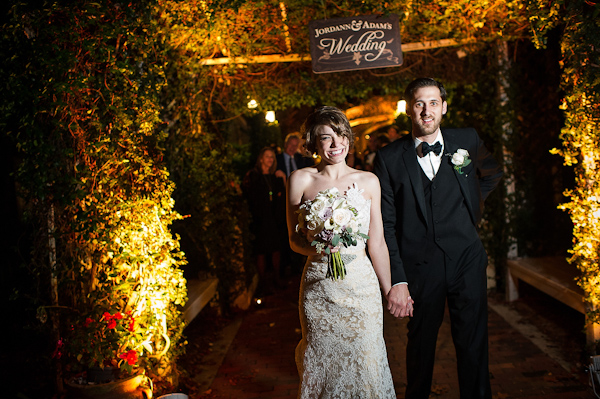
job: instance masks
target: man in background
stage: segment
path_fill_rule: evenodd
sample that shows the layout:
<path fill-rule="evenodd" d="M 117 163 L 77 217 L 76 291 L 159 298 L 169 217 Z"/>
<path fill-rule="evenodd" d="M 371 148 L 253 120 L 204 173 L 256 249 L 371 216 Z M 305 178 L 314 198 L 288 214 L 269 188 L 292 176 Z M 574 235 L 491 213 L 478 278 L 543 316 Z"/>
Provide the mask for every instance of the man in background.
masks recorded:
<path fill-rule="evenodd" d="M 277 169 L 281 170 L 285 173 L 287 177 L 294 171 L 301 168 L 313 165 L 312 158 L 304 157 L 299 151 L 301 143 L 301 138 L 299 134 L 294 132 L 287 135 L 284 142 L 284 148 L 282 153 L 277 155 Z"/>

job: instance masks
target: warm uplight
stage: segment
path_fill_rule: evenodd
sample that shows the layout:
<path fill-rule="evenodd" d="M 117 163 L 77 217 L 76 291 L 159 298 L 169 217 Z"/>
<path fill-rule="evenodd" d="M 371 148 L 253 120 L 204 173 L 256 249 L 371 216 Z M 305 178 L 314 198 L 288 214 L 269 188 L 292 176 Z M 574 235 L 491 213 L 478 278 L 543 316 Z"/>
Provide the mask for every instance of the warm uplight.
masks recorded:
<path fill-rule="evenodd" d="M 275 122 L 276 118 L 275 116 L 275 112 L 273 111 L 267 111 L 266 115 L 265 116 L 266 122 L 267 120 L 270 124 L 271 123 Z"/>
<path fill-rule="evenodd" d="M 399 114 L 406 113 L 406 102 L 405 100 L 401 100 L 397 102 L 397 106 L 396 113 Z"/>
<path fill-rule="evenodd" d="M 254 109 L 258 107 L 258 102 L 255 100 L 253 99 L 248 102 L 247 107 L 250 109 Z"/>

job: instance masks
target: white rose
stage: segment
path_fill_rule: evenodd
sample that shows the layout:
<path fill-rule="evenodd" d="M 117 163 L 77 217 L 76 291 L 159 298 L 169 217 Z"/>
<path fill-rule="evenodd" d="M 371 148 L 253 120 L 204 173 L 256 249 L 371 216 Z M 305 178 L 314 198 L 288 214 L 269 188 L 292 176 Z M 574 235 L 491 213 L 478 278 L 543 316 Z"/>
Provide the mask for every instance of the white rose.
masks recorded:
<path fill-rule="evenodd" d="M 318 214 L 325 206 L 325 201 L 319 198 L 316 198 L 313 202 L 311 208 L 311 213 Z"/>
<path fill-rule="evenodd" d="M 308 230 L 315 230 L 317 227 L 317 223 L 313 220 L 308 221 L 308 222 L 306 226 Z"/>
<path fill-rule="evenodd" d="M 332 217 L 336 225 L 341 226 L 345 226 L 351 221 L 353 214 L 352 212 L 347 209 L 335 209 Z"/>
<path fill-rule="evenodd" d="M 463 155 L 463 157 L 467 157 L 469 156 L 469 152 L 467 150 L 463 149 L 459 149 L 458 148 L 457 153 Z"/>
<path fill-rule="evenodd" d="M 452 155 L 452 158 L 451 162 L 455 165 L 461 165 L 463 164 L 465 160 L 465 156 L 462 154 L 458 152 Z"/>

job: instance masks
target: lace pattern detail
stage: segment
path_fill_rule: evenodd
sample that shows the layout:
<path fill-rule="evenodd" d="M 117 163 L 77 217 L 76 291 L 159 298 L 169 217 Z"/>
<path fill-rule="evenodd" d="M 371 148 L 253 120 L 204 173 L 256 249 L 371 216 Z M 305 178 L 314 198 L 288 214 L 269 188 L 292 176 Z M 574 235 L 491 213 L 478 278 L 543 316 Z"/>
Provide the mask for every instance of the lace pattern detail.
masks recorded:
<path fill-rule="evenodd" d="M 383 307 L 379 284 L 371 263 L 366 255 L 364 242 L 359 242 L 357 246 L 341 249 L 347 272 L 346 278 L 340 281 L 326 278 L 328 257 L 321 255 L 309 257 L 304 269 L 300 291 L 300 317 L 303 337 L 296 349 L 296 361 L 301 381 L 298 397 L 302 399 L 315 398 L 346 399 L 350 398 L 371 399 L 389 399 L 396 398 L 383 335 Z M 358 212 L 362 232 L 368 235 L 371 201 L 362 197 L 362 191 L 354 185 L 345 192 L 348 199 Z"/>

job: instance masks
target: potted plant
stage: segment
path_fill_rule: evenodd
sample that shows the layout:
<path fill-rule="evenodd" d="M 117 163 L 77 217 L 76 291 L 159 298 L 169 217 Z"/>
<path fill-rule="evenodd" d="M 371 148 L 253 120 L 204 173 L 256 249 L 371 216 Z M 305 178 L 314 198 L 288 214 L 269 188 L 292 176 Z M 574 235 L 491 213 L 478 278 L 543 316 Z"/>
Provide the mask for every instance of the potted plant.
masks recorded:
<path fill-rule="evenodd" d="M 70 293 L 77 293 L 71 310 L 64 313 L 66 317 L 62 340 L 65 369 L 69 385 L 107 382 L 92 376 L 93 372 L 102 370 L 117 381 L 146 375 L 137 382 L 152 385 L 152 381 L 162 383 L 166 390 L 177 384 L 174 369 L 175 360 L 183 348 L 182 335 L 184 324 L 181 310 L 187 297 L 186 283 L 179 265 L 185 261 L 177 240 L 165 227 L 181 216 L 168 206 L 173 204 L 172 200 L 160 203 L 144 198 L 135 201 L 105 204 L 107 212 L 98 212 L 93 218 L 88 211 L 87 220 L 96 223 L 100 220 L 105 228 L 87 232 L 86 240 L 72 250 L 83 265 L 78 268 L 78 274 L 71 268 L 71 287 L 80 287 L 79 292 L 71 288 Z"/>

